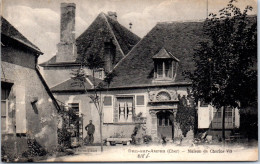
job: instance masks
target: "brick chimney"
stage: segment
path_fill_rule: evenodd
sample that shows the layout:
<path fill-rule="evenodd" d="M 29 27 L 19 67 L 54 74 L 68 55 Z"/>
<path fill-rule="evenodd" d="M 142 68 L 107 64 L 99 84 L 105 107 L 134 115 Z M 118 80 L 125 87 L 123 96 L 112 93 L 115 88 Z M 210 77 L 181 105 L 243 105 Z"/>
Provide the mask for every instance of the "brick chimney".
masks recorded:
<path fill-rule="evenodd" d="M 108 16 L 113 19 L 116 20 L 117 20 L 117 13 L 116 12 L 108 11 Z"/>
<path fill-rule="evenodd" d="M 61 3 L 61 7 L 60 8 L 61 12 L 60 27 L 60 43 L 57 44 L 58 51 L 56 57 L 56 62 L 72 62 L 76 60 L 76 55 L 77 51 L 75 41 L 75 13 L 76 5 L 73 3 Z"/>
<path fill-rule="evenodd" d="M 111 39 L 109 42 L 105 42 L 104 45 L 104 58 L 105 64 L 104 62 L 105 67 L 105 71 L 111 71 L 113 69 L 113 65 L 115 60 L 116 47 L 113 43 Z"/>

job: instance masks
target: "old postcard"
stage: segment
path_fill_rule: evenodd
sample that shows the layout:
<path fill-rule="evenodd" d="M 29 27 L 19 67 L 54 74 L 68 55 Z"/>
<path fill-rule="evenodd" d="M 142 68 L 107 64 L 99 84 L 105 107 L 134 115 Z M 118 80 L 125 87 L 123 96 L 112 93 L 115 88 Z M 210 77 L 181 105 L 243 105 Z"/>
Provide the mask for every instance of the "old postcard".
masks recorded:
<path fill-rule="evenodd" d="M 109 0 L 1 0 L 1 158 L 2 162 L 106 162 L 129 161 L 258 161 L 258 112 L 257 79 L 257 0 Z"/>

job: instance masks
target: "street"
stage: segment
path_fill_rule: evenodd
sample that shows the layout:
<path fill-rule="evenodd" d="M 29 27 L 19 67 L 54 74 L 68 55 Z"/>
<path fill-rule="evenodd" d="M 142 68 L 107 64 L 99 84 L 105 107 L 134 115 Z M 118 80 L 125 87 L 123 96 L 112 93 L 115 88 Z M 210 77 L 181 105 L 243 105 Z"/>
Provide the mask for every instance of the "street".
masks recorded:
<path fill-rule="evenodd" d="M 178 146 L 174 144 L 170 144 L 165 146 L 160 145 L 138 146 L 132 146 L 134 145 L 126 146 L 119 145 L 115 146 L 104 146 L 104 152 L 101 154 L 99 146 L 85 146 L 79 149 L 82 151 L 77 151 L 74 155 L 59 157 L 52 157 L 48 158 L 45 162 L 77 162 L 90 161 L 94 162 L 119 161 L 192 161 L 230 161 L 237 161 L 248 160 L 253 161 L 258 159 L 258 153 L 257 146 L 253 147 L 249 147 L 240 145 L 230 146 L 226 145 L 225 147 L 220 145 L 216 145 L 182 146 Z"/>

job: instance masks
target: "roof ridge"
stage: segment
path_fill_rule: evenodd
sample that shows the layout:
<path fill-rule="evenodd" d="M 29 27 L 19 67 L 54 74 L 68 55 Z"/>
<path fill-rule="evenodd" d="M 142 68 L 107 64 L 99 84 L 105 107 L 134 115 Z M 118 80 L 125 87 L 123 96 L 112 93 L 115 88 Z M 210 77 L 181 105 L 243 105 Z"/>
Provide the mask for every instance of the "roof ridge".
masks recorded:
<path fill-rule="evenodd" d="M 119 51 L 120 51 L 122 56 L 124 57 L 125 56 L 123 51 L 122 50 L 122 49 L 113 31 L 110 25 L 110 23 L 109 23 L 105 13 L 102 12 L 102 16 L 103 15 L 106 22 L 108 26 L 109 30 L 112 34 L 115 40 L 115 41 L 119 47 Z"/>
<path fill-rule="evenodd" d="M 0 18 L 1 16 L 1 34 L 3 34 L 8 37 L 15 40 L 28 47 L 29 47 L 34 50 L 41 54 L 43 54 L 39 48 L 29 40 L 16 28 L 5 18 L 1 15 Z M 3 31 L 3 26 L 7 26 L 8 30 L 6 31 Z M 13 35 L 9 32 L 7 32 L 7 31 L 11 31 L 15 32 L 14 35 L 16 36 L 11 36 Z M 19 36 L 21 37 L 16 37 Z"/>
<path fill-rule="evenodd" d="M 136 45 L 140 45 L 139 44 L 142 40 L 146 38 L 146 36 L 158 25 L 156 24 L 144 37 L 139 40 L 137 44 L 135 44 L 133 48 L 118 62 L 114 67 L 111 72 L 115 70 L 118 65 L 126 58 L 128 57 L 126 56 L 130 56 L 128 55 L 138 46 Z"/>

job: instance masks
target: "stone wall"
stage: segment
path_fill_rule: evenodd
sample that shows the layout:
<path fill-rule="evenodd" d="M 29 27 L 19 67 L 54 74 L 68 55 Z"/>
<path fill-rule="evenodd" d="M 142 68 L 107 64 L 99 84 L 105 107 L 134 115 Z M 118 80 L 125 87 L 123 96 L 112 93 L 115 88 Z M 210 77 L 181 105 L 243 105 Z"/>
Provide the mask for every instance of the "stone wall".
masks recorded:
<path fill-rule="evenodd" d="M 10 95 L 10 101 L 9 108 L 15 110 L 15 117 L 12 118 L 12 123 L 16 124 L 16 131 L 17 135 L 21 138 L 27 137 L 35 139 L 38 143 L 48 151 L 52 151 L 56 147 L 57 143 L 57 123 L 56 119 L 57 115 L 57 110 L 54 105 L 37 73 L 35 69 L 36 56 L 28 52 L 24 52 L 10 47 L 2 47 L 2 61 L 1 82 L 6 80 L 13 83 L 12 89 Z M 14 138 L 12 137 L 8 137 L 15 132 L 11 130 L 2 138 L 2 142 L 9 142 L 7 141 Z M 15 125 L 10 124 L 11 128 Z M 27 147 L 27 144 L 22 146 Z M 36 102 L 33 105 L 32 102 Z"/>

